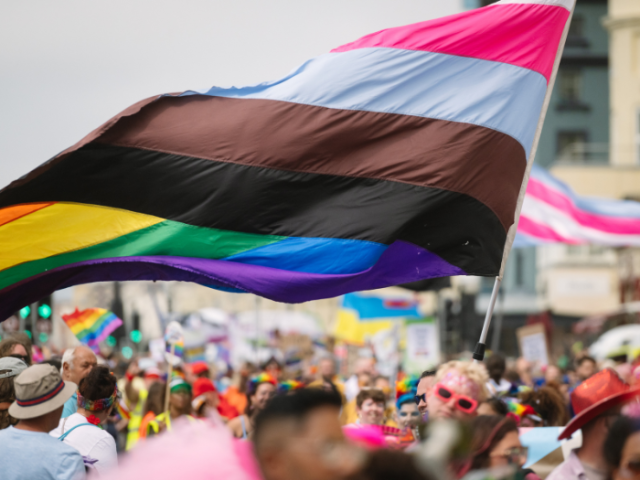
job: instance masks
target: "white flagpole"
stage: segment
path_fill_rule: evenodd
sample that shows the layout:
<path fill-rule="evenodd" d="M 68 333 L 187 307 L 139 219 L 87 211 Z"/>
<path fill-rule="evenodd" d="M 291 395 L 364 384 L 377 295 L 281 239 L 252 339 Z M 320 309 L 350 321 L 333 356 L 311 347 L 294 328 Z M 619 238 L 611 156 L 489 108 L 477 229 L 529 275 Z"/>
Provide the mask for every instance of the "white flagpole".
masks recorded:
<path fill-rule="evenodd" d="M 504 273 L 505 266 L 511 250 L 516 233 L 522 207 L 531 170 L 539 142 L 546 114 L 548 108 L 569 29 L 575 6 L 575 0 L 573 1 L 569 16 L 563 30 L 563 34 L 555 58 L 552 73 L 550 77 L 541 112 L 537 126 L 530 156 L 520 190 L 515 212 L 514 223 L 509 229 L 506 241 L 500 270 L 498 275 L 495 280 L 487 312 L 485 316 L 484 322 L 480 338 L 473 355 L 474 360 L 478 362 L 484 359 L 486 340 L 494 308 Z"/>

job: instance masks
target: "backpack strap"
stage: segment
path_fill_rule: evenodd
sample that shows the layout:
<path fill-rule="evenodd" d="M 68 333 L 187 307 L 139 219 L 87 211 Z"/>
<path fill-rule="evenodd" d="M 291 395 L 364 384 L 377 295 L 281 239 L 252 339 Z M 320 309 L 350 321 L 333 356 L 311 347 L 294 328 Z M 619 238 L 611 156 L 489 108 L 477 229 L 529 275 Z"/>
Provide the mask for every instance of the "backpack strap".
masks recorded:
<path fill-rule="evenodd" d="M 87 425 L 99 428 L 98 426 L 87 422 L 88 423 L 82 423 L 75 426 L 71 428 L 64 433 L 59 437 L 58 436 L 58 440 L 62 441 L 74 430 L 79 427 Z"/>

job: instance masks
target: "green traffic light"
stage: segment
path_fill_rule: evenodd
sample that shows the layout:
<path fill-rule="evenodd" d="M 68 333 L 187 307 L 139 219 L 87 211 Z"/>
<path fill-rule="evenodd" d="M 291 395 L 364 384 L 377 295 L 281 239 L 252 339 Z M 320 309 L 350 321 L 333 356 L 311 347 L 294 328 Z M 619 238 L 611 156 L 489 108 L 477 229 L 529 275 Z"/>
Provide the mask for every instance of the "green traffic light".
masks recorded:
<path fill-rule="evenodd" d="M 31 341 L 32 339 L 32 335 L 31 331 L 27 330 L 25 332 L 29 338 Z"/>
<path fill-rule="evenodd" d="M 136 343 L 140 343 L 142 339 L 142 333 L 138 330 L 132 330 L 130 333 L 130 338 L 132 342 Z"/>
<path fill-rule="evenodd" d="M 19 314 L 22 319 L 26 318 L 30 315 L 31 309 L 29 306 L 26 306 L 21 309 L 20 308 Z"/>
<path fill-rule="evenodd" d="M 47 342 L 49 338 L 47 333 L 43 332 L 41 332 L 38 337 L 40 342 L 42 343 L 46 343 Z"/>
<path fill-rule="evenodd" d="M 117 342 L 116 338 L 112 336 L 108 336 L 106 340 L 107 345 L 111 347 L 115 347 L 117 343 Z"/>
<path fill-rule="evenodd" d="M 45 319 L 47 319 L 51 316 L 52 312 L 52 310 L 50 306 L 46 304 L 41 304 L 38 308 L 38 312 L 39 316 Z"/>
<path fill-rule="evenodd" d="M 133 351 L 130 347 L 126 346 L 122 348 L 122 354 L 127 360 L 131 358 L 133 355 Z"/>

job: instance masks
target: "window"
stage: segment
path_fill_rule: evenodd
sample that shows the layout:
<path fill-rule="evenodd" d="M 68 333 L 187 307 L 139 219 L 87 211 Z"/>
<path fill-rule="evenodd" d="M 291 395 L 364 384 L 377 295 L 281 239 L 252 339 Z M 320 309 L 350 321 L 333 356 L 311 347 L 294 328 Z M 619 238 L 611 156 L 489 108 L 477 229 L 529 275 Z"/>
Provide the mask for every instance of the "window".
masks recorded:
<path fill-rule="evenodd" d="M 585 22 L 584 16 L 578 14 L 574 14 L 569 29 L 566 42 L 567 47 L 588 47 L 589 43 L 586 37 L 584 32 Z"/>
<path fill-rule="evenodd" d="M 581 163 L 585 161 L 586 157 L 586 151 L 587 135 L 585 131 L 559 131 L 557 137 L 557 148 L 558 160 L 562 162 L 575 163 Z"/>
<path fill-rule="evenodd" d="M 559 92 L 561 101 L 575 103 L 579 102 L 581 97 L 582 77 L 580 70 L 561 70 L 560 75 Z"/>

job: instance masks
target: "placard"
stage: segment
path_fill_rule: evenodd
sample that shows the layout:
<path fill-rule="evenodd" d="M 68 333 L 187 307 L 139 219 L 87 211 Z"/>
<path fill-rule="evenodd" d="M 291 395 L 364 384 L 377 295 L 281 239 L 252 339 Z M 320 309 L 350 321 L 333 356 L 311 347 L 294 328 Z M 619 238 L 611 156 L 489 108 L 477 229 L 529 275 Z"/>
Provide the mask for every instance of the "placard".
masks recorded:
<path fill-rule="evenodd" d="M 548 349 L 545 329 L 543 324 L 539 324 L 529 325 L 516 329 L 516 333 L 518 340 L 522 357 L 531 362 L 535 362 L 539 365 L 548 365 L 549 361 L 548 354 Z"/>

